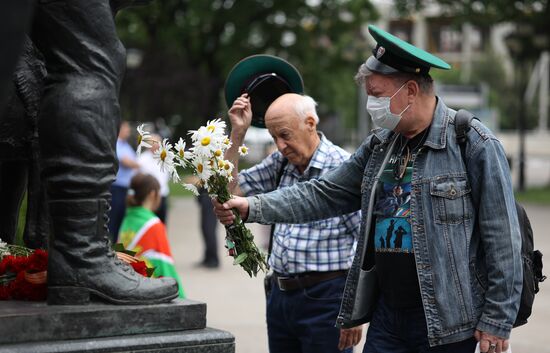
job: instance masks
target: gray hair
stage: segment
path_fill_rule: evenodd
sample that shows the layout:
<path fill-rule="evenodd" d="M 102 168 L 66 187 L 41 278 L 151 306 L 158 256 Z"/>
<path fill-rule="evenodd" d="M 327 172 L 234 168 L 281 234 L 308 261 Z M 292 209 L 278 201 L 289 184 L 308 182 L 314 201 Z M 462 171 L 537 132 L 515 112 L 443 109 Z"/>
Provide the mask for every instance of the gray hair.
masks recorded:
<path fill-rule="evenodd" d="M 414 74 L 408 73 L 399 72 L 397 73 L 385 75 L 401 83 L 408 81 L 415 81 L 418 85 L 421 93 L 426 94 L 433 94 L 433 78 L 429 74 L 423 75 Z M 374 73 L 367 66 L 365 61 L 359 68 L 354 78 L 357 84 L 363 86 L 368 76 Z"/>
<path fill-rule="evenodd" d="M 312 116 L 317 124 L 319 123 L 319 119 L 318 115 L 316 111 L 317 102 L 311 97 L 306 95 L 301 95 L 299 100 L 294 104 L 294 109 L 298 116 L 304 120 L 309 116 Z"/>

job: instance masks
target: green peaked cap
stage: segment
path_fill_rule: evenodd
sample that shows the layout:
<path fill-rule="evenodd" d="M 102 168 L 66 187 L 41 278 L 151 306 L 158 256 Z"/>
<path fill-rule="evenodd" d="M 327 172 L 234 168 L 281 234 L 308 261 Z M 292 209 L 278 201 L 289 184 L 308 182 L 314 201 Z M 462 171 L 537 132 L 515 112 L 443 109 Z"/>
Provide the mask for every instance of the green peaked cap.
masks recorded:
<path fill-rule="evenodd" d="M 452 67 L 441 59 L 421 49 L 416 47 L 405 41 L 373 25 L 368 25 L 369 32 L 377 42 L 377 45 L 373 51 L 373 55 L 367 61 L 367 67 L 372 71 L 387 74 L 399 72 L 427 75 L 431 67 L 448 70 Z"/>
<path fill-rule="evenodd" d="M 258 127 L 265 127 L 264 116 L 270 104 L 281 95 L 288 93 L 292 93 L 303 94 L 303 81 L 299 72 L 292 64 L 281 58 L 276 56 L 264 54 L 259 54 L 247 57 L 238 62 L 231 70 L 226 80 L 224 89 L 226 104 L 230 108 L 238 97 L 244 93 L 249 95 L 252 108 L 252 125 Z"/>

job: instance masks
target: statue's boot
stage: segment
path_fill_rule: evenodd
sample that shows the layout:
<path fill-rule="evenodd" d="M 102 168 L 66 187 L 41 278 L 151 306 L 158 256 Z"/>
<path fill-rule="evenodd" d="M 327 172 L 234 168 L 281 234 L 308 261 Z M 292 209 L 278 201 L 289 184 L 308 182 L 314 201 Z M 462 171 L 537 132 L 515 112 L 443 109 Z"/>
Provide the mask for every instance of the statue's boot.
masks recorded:
<path fill-rule="evenodd" d="M 171 278 L 148 278 L 136 273 L 132 267 L 120 261 L 112 249 L 106 225 L 108 203 L 102 199 L 83 199 L 79 200 L 62 201 L 58 200 L 49 202 L 51 218 L 48 266 L 48 304 L 73 305 L 87 304 L 93 296 L 115 304 L 147 304 L 162 303 L 170 301 L 178 296 L 177 282 Z"/>

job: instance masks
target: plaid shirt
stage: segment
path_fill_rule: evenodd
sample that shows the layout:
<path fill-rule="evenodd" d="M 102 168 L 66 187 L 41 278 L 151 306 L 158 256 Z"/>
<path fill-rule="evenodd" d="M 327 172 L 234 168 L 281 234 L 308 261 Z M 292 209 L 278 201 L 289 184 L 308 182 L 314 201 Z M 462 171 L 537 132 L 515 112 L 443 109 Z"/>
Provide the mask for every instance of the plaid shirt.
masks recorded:
<path fill-rule="evenodd" d="M 272 251 L 269 261 L 270 267 L 275 271 L 282 274 L 295 274 L 313 271 L 322 272 L 349 269 L 354 255 L 360 222 L 360 211 L 354 213 L 304 224 L 275 224 Z M 265 193 L 311 179 L 316 179 L 329 170 L 336 167 L 349 158 L 350 154 L 332 143 L 320 132 L 320 143 L 304 173 L 300 174 L 297 168 L 289 162 L 285 167 L 277 187 L 276 179 L 282 165 L 283 157 L 280 152 L 274 152 L 257 165 L 251 168 L 240 172 L 238 180 L 241 191 L 247 196 Z"/>

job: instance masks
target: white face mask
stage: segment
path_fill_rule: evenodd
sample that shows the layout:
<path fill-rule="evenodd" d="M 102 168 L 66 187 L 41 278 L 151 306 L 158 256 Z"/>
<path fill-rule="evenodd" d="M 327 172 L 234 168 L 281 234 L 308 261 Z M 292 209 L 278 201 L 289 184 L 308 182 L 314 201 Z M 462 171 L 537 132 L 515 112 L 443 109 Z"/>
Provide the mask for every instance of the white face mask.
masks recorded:
<path fill-rule="evenodd" d="M 379 127 L 384 128 L 391 130 L 395 129 L 399 122 L 403 113 L 410 107 L 410 103 L 400 114 L 393 114 L 390 109 L 391 99 L 404 87 L 406 83 L 405 83 L 390 97 L 380 97 L 368 96 L 367 100 L 366 109 L 368 113 L 369 113 L 374 124 Z"/>

